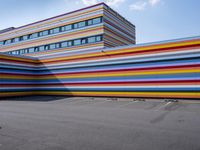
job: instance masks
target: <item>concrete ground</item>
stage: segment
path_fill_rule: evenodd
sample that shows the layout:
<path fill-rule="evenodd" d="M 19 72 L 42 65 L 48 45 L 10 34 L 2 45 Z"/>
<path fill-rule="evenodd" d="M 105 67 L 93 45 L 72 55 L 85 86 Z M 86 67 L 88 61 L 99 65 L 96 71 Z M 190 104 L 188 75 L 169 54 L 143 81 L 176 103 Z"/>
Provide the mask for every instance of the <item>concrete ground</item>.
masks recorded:
<path fill-rule="evenodd" d="M 0 150 L 200 150 L 200 101 L 190 101 L 186 100 L 177 102 L 170 102 L 162 100 L 152 100 L 144 101 L 144 99 L 130 99 L 100 98 L 74 97 L 76 98 L 53 97 L 46 97 L 39 96 L 35 97 L 14 98 L 0 101 Z"/>

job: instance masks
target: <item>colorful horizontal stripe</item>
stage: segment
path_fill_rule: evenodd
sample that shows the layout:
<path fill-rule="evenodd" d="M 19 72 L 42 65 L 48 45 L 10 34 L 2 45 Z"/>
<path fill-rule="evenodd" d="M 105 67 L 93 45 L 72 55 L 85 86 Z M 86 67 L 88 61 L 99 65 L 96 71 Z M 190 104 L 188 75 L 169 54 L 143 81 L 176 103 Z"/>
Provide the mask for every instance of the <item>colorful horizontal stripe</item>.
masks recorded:
<path fill-rule="evenodd" d="M 0 68 L 1 77 L 0 82 L 0 97 L 14 96 L 35 95 L 53 95 L 76 96 L 100 96 L 123 97 L 144 97 L 167 98 L 191 98 L 200 99 L 200 37 L 191 38 L 143 45 L 134 46 L 136 45 L 105 49 L 86 49 L 82 51 L 66 52 L 61 54 L 49 53 L 49 55 L 36 58 L 21 56 L 14 56 L 1 54 L 0 61 L 1 61 Z"/>

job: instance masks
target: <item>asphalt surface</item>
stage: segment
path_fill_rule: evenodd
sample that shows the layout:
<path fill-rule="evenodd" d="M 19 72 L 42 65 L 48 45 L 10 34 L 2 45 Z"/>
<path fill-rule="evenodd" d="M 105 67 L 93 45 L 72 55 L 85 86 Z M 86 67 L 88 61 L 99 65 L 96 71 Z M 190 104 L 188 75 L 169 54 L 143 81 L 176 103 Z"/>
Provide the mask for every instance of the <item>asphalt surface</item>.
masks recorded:
<path fill-rule="evenodd" d="M 163 100 L 153 100 L 143 101 L 143 99 L 122 99 L 100 98 L 84 98 L 78 97 L 74 98 L 52 97 L 41 97 L 32 97 L 16 98 L 4 100 L 0 100 L 0 150 L 200 150 L 200 101 L 191 101 L 187 100 L 176 102 L 167 102 Z"/>

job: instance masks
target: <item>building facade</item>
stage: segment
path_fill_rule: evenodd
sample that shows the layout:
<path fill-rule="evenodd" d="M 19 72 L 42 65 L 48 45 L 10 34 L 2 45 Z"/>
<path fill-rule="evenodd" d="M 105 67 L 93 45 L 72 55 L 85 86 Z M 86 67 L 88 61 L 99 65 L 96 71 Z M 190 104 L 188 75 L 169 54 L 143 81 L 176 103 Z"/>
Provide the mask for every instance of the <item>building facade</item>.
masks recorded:
<path fill-rule="evenodd" d="M 43 56 L 54 53 L 62 53 L 67 51 L 76 50 L 102 49 L 103 48 L 119 46 L 126 45 L 135 44 L 135 26 L 128 21 L 112 9 L 103 3 L 99 3 L 99 4 L 88 7 L 68 13 L 57 16 L 40 21 L 30 24 L 16 28 L 13 27 L 6 29 L 0 31 L 0 52 L 17 55 L 35 56 L 36 57 Z"/>

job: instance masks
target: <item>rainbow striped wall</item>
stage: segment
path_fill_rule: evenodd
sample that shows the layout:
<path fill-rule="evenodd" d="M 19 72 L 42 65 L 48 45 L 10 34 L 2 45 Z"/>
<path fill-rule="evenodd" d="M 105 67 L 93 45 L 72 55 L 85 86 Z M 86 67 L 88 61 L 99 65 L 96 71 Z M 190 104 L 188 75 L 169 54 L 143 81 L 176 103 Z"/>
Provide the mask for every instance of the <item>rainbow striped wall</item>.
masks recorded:
<path fill-rule="evenodd" d="M 60 54 L 52 54 L 36 58 L 17 56 L 1 55 L 1 97 L 11 96 L 34 95 L 32 94 L 43 95 L 55 95 L 78 96 L 100 96 L 123 97 L 143 97 L 166 98 L 191 98 L 200 99 L 200 37 L 193 37 L 190 38 L 154 43 L 139 45 L 134 45 L 118 47 L 114 48 L 78 51 L 72 51 Z"/>

